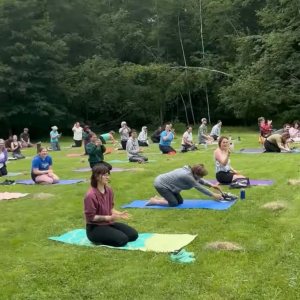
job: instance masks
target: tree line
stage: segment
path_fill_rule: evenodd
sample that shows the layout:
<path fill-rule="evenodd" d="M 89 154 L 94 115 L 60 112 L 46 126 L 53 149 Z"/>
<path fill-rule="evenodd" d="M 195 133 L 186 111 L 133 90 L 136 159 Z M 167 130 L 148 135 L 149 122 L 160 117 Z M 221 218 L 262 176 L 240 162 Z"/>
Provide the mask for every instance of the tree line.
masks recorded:
<path fill-rule="evenodd" d="M 227 125 L 247 125 L 255 123 L 260 116 L 271 117 L 280 126 L 283 122 L 299 118 L 300 108 L 299 94 L 300 90 L 300 21 L 299 16 L 300 2 L 295 0 L 149 0 L 145 1 L 133 0 L 0 0 L 0 122 L 1 134 L 7 134 L 9 130 L 21 132 L 23 127 L 29 127 L 36 132 L 48 132 L 51 126 L 56 125 L 60 128 L 70 128 L 76 120 L 105 130 L 118 127 L 121 121 L 125 120 L 136 127 L 146 124 L 158 125 L 168 121 L 196 125 L 204 116 L 212 123 L 220 119 Z"/>

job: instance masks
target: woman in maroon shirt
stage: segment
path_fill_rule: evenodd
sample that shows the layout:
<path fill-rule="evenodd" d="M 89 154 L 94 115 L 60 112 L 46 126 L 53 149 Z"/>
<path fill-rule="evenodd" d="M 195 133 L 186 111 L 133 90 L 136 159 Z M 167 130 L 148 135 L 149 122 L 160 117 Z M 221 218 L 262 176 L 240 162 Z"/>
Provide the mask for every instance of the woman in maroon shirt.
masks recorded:
<path fill-rule="evenodd" d="M 138 232 L 133 228 L 125 224 L 114 222 L 119 219 L 129 219 L 130 215 L 126 212 L 120 212 L 114 209 L 114 197 L 113 190 L 107 186 L 110 174 L 108 167 L 99 163 L 92 169 L 91 186 L 84 198 L 84 206 L 86 222 L 86 231 L 87 237 L 91 242 L 104 244 L 109 246 L 120 247 L 125 246 L 128 242 L 135 241 L 138 237 Z"/>

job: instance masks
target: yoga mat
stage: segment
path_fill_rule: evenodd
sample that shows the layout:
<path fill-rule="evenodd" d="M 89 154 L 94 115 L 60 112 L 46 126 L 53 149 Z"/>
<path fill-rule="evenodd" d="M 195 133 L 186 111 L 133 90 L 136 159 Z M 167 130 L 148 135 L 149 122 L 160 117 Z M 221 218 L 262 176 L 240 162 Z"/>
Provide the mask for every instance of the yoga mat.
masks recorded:
<path fill-rule="evenodd" d="M 242 149 L 237 153 L 263 153 L 264 151 L 264 149 L 251 148 L 249 149 Z"/>
<path fill-rule="evenodd" d="M 51 185 L 66 185 L 78 183 L 87 181 L 85 180 L 87 179 L 75 179 L 73 180 L 60 180 L 59 183 L 53 184 Z M 16 184 L 31 185 L 35 185 L 34 180 L 33 182 L 30 178 L 29 180 L 20 180 L 16 181 Z M 41 184 L 36 184 L 39 185 Z"/>
<path fill-rule="evenodd" d="M 83 154 L 77 153 L 70 153 L 66 155 L 68 156 L 66 157 L 74 157 L 83 156 Z"/>
<path fill-rule="evenodd" d="M 128 171 L 132 169 L 117 168 L 112 168 L 111 172 L 119 172 Z M 72 172 L 84 172 L 91 171 L 91 168 L 82 168 L 78 169 L 72 170 Z"/>
<path fill-rule="evenodd" d="M 108 161 L 108 163 L 129 163 L 129 161 L 127 160 L 110 160 L 112 161 Z M 154 162 L 157 160 L 148 160 L 148 162 Z"/>
<path fill-rule="evenodd" d="M 146 233 L 141 233 L 136 241 L 130 242 L 124 247 L 114 247 L 103 245 L 96 245 L 90 242 L 87 238 L 85 229 L 77 229 L 56 237 L 49 237 L 50 240 L 52 240 L 70 244 L 93 247 L 104 247 L 122 250 L 133 250 L 148 251 L 159 252 L 164 253 L 173 252 L 182 248 L 188 245 L 195 239 L 197 235 L 181 234 L 168 234 Z"/>
<path fill-rule="evenodd" d="M 175 207 L 164 206 L 160 206 L 156 205 L 148 206 L 144 205 L 149 201 L 147 200 L 135 200 L 129 204 L 123 205 L 122 208 L 134 208 L 165 209 L 203 209 L 222 210 L 226 210 L 232 206 L 236 201 L 232 201 L 228 202 L 228 201 L 221 202 L 210 200 L 184 200 L 183 204 L 179 205 Z"/>
<path fill-rule="evenodd" d="M 250 185 L 253 186 L 266 185 L 270 185 L 274 183 L 274 180 L 250 180 Z M 213 184 L 219 184 L 217 180 L 209 180 L 207 181 Z"/>
<path fill-rule="evenodd" d="M 27 194 L 19 193 L 15 193 L 3 192 L 5 193 L 0 193 L 0 201 L 5 200 L 15 199 L 24 197 L 30 194 L 26 193 Z"/>
<path fill-rule="evenodd" d="M 25 172 L 21 173 L 16 172 L 18 173 L 16 173 L 10 172 L 5 176 L 10 177 L 12 177 L 20 175 L 23 175 L 24 173 Z"/>

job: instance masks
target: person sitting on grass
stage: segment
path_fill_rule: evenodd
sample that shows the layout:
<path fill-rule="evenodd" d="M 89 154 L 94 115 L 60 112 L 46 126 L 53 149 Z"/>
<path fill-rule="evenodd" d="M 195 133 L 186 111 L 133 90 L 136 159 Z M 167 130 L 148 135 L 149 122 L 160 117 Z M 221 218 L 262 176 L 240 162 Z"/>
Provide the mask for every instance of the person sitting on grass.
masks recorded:
<path fill-rule="evenodd" d="M 168 173 L 162 174 L 155 178 L 154 182 L 154 186 L 159 195 L 163 197 L 156 196 L 152 198 L 147 202 L 147 206 L 153 205 L 157 205 L 174 207 L 184 203 L 184 201 L 180 193 L 183 190 L 189 190 L 194 188 L 207 196 L 212 197 L 216 200 L 222 200 L 223 196 L 220 194 L 211 192 L 202 186 L 203 185 L 217 190 L 222 193 L 221 189 L 218 185 L 214 185 L 204 180 L 203 177 L 207 175 L 208 173 L 203 164 L 197 164 L 192 167 L 186 166 L 182 168 L 176 169 Z"/>
<path fill-rule="evenodd" d="M 186 131 L 183 135 L 182 141 L 181 144 L 181 152 L 184 152 L 197 150 L 197 148 L 193 142 L 192 133 L 192 127 L 188 126 Z"/>
<path fill-rule="evenodd" d="M 283 125 L 283 128 L 276 131 L 272 132 L 272 134 L 282 134 L 286 132 L 289 133 L 289 131 L 291 127 L 291 125 L 287 123 Z"/>
<path fill-rule="evenodd" d="M 55 175 L 52 169 L 52 158 L 48 155 L 47 148 L 43 147 L 42 146 L 39 150 L 39 154 L 34 158 L 32 162 L 31 175 L 32 180 L 37 184 L 54 184 L 59 182 L 59 179 L 57 175 Z"/>
<path fill-rule="evenodd" d="M 59 142 L 59 138 L 60 138 L 62 134 L 59 134 L 57 130 L 58 130 L 58 127 L 56 126 L 51 127 L 52 131 L 50 133 L 50 140 L 52 151 L 61 151 L 60 145 Z"/>
<path fill-rule="evenodd" d="M 143 152 L 143 150 L 138 148 L 140 147 L 139 146 L 137 138 L 137 131 L 134 129 L 132 129 L 130 138 L 128 140 L 126 146 L 126 150 L 129 161 L 130 162 L 135 162 L 144 163 L 148 161 L 148 158 L 145 157 L 138 154 Z"/>
<path fill-rule="evenodd" d="M 221 130 L 222 122 L 221 120 L 218 120 L 217 124 L 213 126 L 210 134 L 210 137 L 212 137 L 214 141 L 218 140 L 221 134 Z"/>
<path fill-rule="evenodd" d="M 299 143 L 300 141 L 300 122 L 298 121 L 294 121 L 293 125 L 289 130 L 290 138 L 292 142 Z"/>
<path fill-rule="evenodd" d="M 13 140 L 13 135 L 8 136 L 10 137 L 5 141 L 5 147 L 7 151 L 8 152 L 12 152 L 11 145 L 11 144 Z"/>
<path fill-rule="evenodd" d="M 151 139 L 153 143 L 158 143 L 160 142 L 160 138 L 162 130 L 163 129 L 159 126 L 156 131 L 152 134 Z"/>
<path fill-rule="evenodd" d="M 86 149 L 89 156 L 89 161 L 91 169 L 92 168 L 96 165 L 98 164 L 102 164 L 108 167 L 109 170 L 112 170 L 112 166 L 109 163 L 105 162 L 104 161 L 104 153 L 106 152 L 106 148 L 105 147 L 102 143 L 100 139 L 98 139 L 96 134 L 92 133 L 91 135 L 90 133 L 90 142 L 86 145 Z"/>
<path fill-rule="evenodd" d="M 141 131 L 138 137 L 138 142 L 139 146 L 144 147 L 150 146 L 148 144 L 147 131 L 147 127 L 145 126 L 143 126 Z"/>
<path fill-rule="evenodd" d="M 103 144 L 106 144 L 106 141 L 110 140 L 114 146 L 116 143 L 114 139 L 114 136 L 112 136 L 116 133 L 113 131 L 108 132 L 110 133 L 102 134 L 101 133 L 100 138 Z M 101 138 L 102 136 L 102 140 Z"/>
<path fill-rule="evenodd" d="M 206 118 L 202 118 L 201 121 L 202 124 L 200 126 L 198 132 L 198 140 L 199 144 L 208 144 L 212 143 L 214 139 L 210 136 L 208 135 L 207 130 L 207 120 Z"/>
<path fill-rule="evenodd" d="M 221 138 L 220 136 L 218 143 L 218 147 L 214 152 L 214 159 L 216 167 L 216 177 L 217 181 L 221 184 L 231 184 L 233 180 L 240 178 L 246 178 L 237 171 L 230 167 L 230 157 L 232 150 L 229 146 L 228 143 L 228 138 L 223 136 Z"/>
<path fill-rule="evenodd" d="M 29 130 L 28 128 L 24 128 L 23 133 L 20 134 L 20 139 L 22 147 L 23 148 L 31 147 L 35 146 L 30 142 L 30 136 L 28 132 Z"/>
<path fill-rule="evenodd" d="M 16 135 L 15 136 L 14 134 L 13 139 L 11 143 L 11 147 L 10 147 L 12 151 L 12 157 L 16 159 L 24 159 L 25 157 L 21 152 L 21 142 L 18 141 L 17 139 L 18 139 Z"/>
<path fill-rule="evenodd" d="M 123 247 L 128 243 L 138 239 L 138 232 L 133 228 L 123 223 L 116 222 L 117 220 L 124 219 L 129 219 L 130 215 L 126 212 L 121 212 L 114 209 L 114 194 L 112 189 L 108 185 L 110 173 L 109 169 L 104 164 L 98 164 L 92 169 L 91 186 L 84 198 L 84 211 L 86 222 L 86 233 L 87 237 L 92 243 L 101 244 L 114 247 Z"/>
<path fill-rule="evenodd" d="M 73 127 L 72 129 L 73 133 L 73 137 L 74 143 L 72 146 L 72 147 L 76 147 L 80 148 L 82 146 L 83 132 L 83 128 L 81 127 L 79 122 L 76 122 Z"/>
<path fill-rule="evenodd" d="M 282 134 L 273 134 L 266 139 L 264 144 L 265 150 L 265 152 L 274 152 L 278 153 L 282 151 L 281 150 L 289 152 L 293 152 L 292 151 L 287 144 L 290 137 L 289 133 L 286 132 L 281 135 Z"/>
<path fill-rule="evenodd" d="M 7 172 L 6 163 L 8 159 L 7 150 L 5 148 L 5 143 L 3 139 L 0 139 L 0 177 L 8 175 L 7 174 Z"/>
<path fill-rule="evenodd" d="M 174 137 L 169 124 L 165 124 L 165 129 L 161 134 L 159 145 L 159 147 L 160 151 L 164 154 L 174 154 L 177 152 L 171 147 L 171 143 Z"/>

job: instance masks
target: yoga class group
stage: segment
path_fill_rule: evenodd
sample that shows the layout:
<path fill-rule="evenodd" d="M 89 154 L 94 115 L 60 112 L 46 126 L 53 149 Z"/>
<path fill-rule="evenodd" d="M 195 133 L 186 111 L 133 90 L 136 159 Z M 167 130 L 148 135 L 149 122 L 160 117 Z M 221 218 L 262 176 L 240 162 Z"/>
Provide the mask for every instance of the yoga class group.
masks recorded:
<path fill-rule="evenodd" d="M 177 151 L 172 146 L 173 140 L 177 138 L 172 124 L 167 124 L 163 127 L 158 127 L 148 141 L 147 127 L 143 126 L 140 133 L 129 127 L 124 120 L 119 130 L 120 142 L 118 146 L 114 137 L 116 132 L 112 131 L 97 136 L 88 125 L 81 127 L 78 121 L 72 128 L 74 143 L 70 148 L 77 148 L 84 147 L 84 152 L 75 156 L 87 156 L 91 172 L 91 186 L 84 198 L 84 211 L 86 222 L 86 235 L 90 242 L 115 247 L 123 247 L 129 242 L 137 240 L 138 232 L 133 228 L 117 220 L 122 219 L 130 219 L 128 211 L 117 211 L 114 207 L 114 194 L 112 188 L 108 186 L 110 173 L 117 170 L 113 166 L 115 161 L 104 161 L 107 153 L 120 150 L 126 152 L 127 162 L 140 164 L 151 163 L 144 153 L 144 147 L 153 147 L 157 146 L 161 154 L 176 155 Z M 198 131 L 198 144 L 193 143 L 192 127 L 188 126 L 181 139 L 179 153 L 186 153 L 193 151 L 197 151 L 200 146 L 205 148 L 209 145 L 216 145 L 213 155 L 215 166 L 215 181 L 208 181 L 203 178 L 209 173 L 201 162 L 190 166 L 186 165 L 151 179 L 154 183 L 154 187 L 158 195 L 148 199 L 144 206 L 176 207 L 185 204 L 180 191 L 194 189 L 220 203 L 230 202 L 236 200 L 238 196 L 223 192 L 220 186 L 225 185 L 235 188 L 246 188 L 251 185 L 250 179 L 231 167 L 230 157 L 234 149 L 234 140 L 230 137 L 221 136 L 222 122 L 219 120 L 208 134 L 207 121 L 204 117 Z M 7 160 L 16 160 L 25 158 L 21 150 L 28 147 L 37 147 L 37 155 L 32 159 L 30 172 L 33 184 L 45 185 L 58 184 L 60 180 L 57 173 L 53 169 L 53 158 L 48 154 L 54 151 L 61 151 L 59 140 L 63 134 L 58 132 L 57 126 L 52 126 L 50 134 L 50 141 L 51 147 L 44 147 L 41 142 L 35 144 L 31 143 L 28 128 L 24 128 L 24 132 L 20 135 L 20 139 L 15 135 L 9 137 L 6 141 L 0 138 L 0 177 L 8 175 Z M 297 147 L 290 147 L 295 143 L 300 142 L 299 121 L 295 121 L 292 126 L 286 123 L 281 130 L 274 131 L 272 127 L 272 121 L 262 117 L 258 119 L 259 125 L 259 142 L 262 148 L 257 152 L 298 152 Z M 14 182 L 7 179 L 2 185 L 8 185 Z M 114 148 L 105 147 L 110 142 Z"/>

